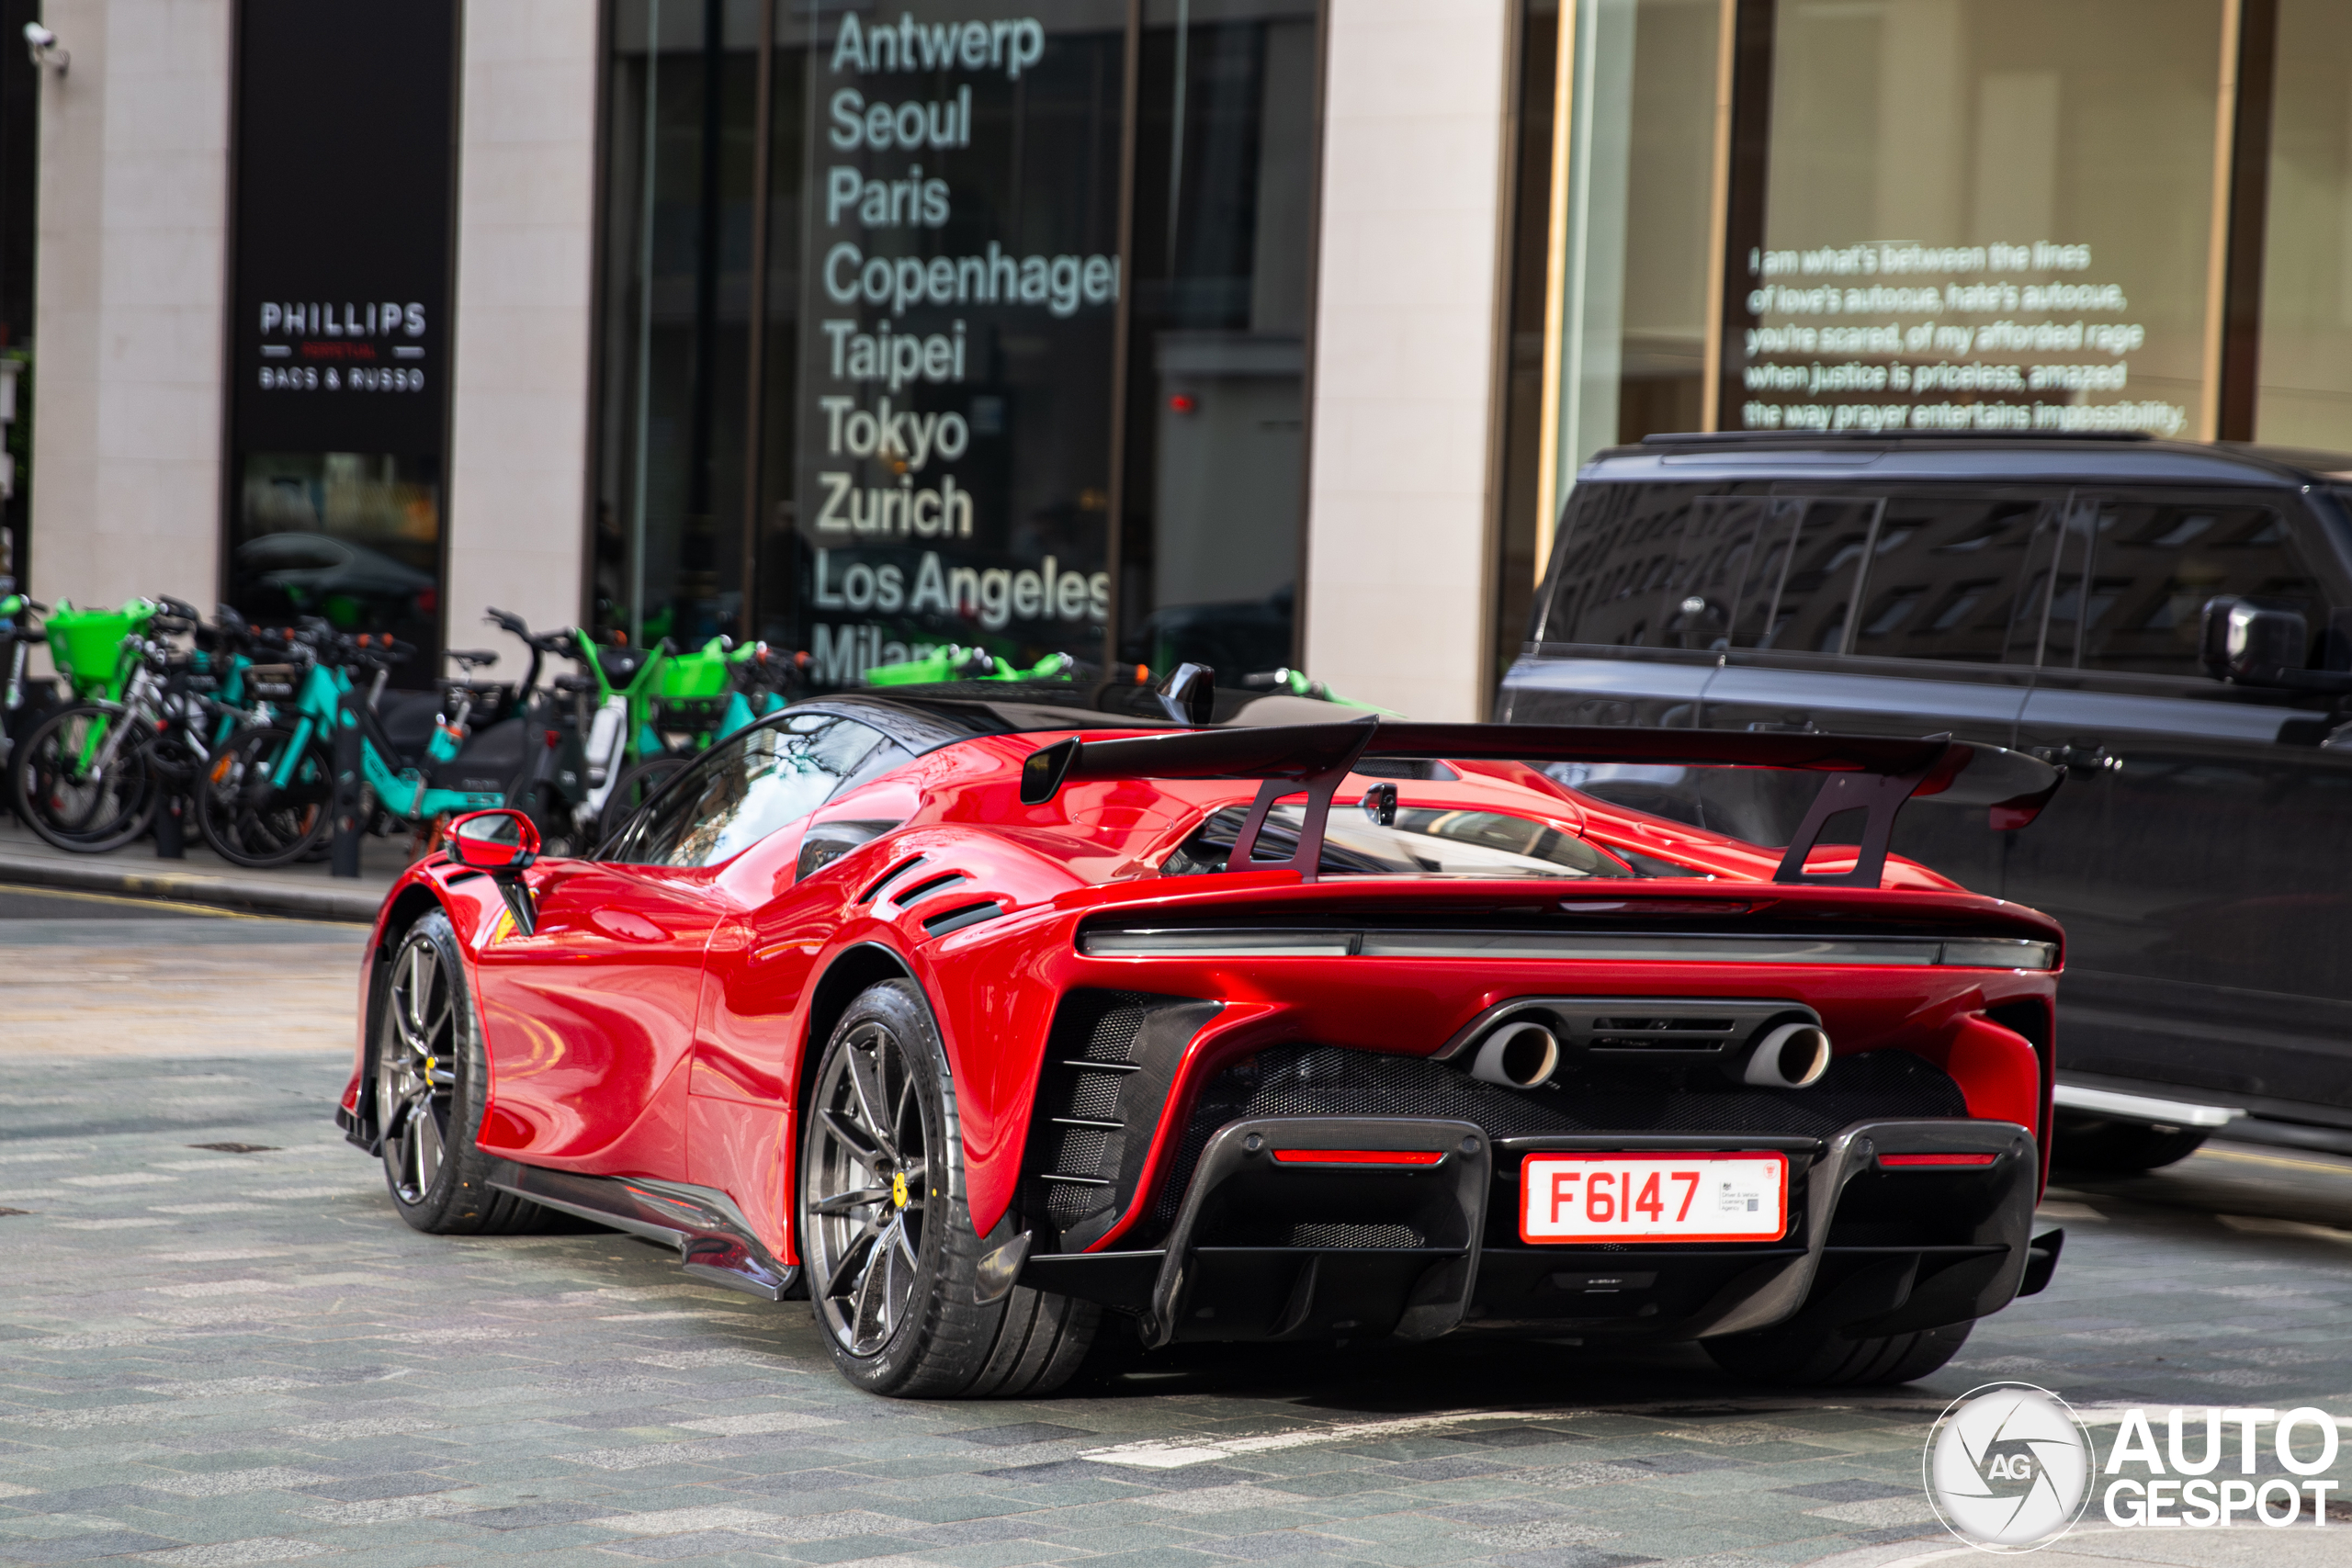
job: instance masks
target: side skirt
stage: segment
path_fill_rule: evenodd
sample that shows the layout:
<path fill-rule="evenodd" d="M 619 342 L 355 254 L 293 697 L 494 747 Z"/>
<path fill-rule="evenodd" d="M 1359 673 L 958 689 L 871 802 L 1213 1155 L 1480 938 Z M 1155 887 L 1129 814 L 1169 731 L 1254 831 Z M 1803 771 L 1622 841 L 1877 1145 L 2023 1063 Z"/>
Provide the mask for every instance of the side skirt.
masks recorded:
<path fill-rule="evenodd" d="M 799 1267 L 780 1262 L 754 1237 L 750 1224 L 730 1198 L 713 1189 L 652 1179 L 590 1176 L 500 1161 L 494 1167 L 488 1184 L 545 1206 L 677 1248 L 684 1270 L 704 1280 L 775 1302 L 782 1300 L 797 1280 Z"/>

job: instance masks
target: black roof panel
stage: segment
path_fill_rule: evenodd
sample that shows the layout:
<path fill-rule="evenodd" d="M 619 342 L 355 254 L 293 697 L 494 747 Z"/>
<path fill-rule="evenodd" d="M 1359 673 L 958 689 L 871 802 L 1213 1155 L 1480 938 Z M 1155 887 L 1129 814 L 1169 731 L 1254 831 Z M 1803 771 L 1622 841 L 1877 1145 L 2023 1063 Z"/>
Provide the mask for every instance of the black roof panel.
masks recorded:
<path fill-rule="evenodd" d="M 2234 444 L 2205 444 L 2074 434 L 1884 434 L 1745 432 L 1646 437 L 1641 445 L 1603 449 L 1578 474 L 1579 480 L 1844 480 L 1871 482 L 1968 479 L 1983 482 L 2044 482 L 2067 480 L 2295 487 L 2352 474 L 2352 456 Z"/>

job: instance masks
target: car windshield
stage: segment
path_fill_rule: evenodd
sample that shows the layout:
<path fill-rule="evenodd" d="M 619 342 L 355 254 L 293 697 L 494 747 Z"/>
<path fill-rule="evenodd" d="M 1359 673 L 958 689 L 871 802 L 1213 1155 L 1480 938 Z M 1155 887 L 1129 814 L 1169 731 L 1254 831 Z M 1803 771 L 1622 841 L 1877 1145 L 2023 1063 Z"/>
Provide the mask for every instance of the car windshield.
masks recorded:
<path fill-rule="evenodd" d="M 1399 807 L 1393 825 L 1381 825 L 1354 805 L 1335 803 L 1328 819 L 1319 869 L 1321 874 L 1442 875 L 1473 877 L 1623 878 L 1638 874 L 1593 844 L 1543 820 L 1488 811 L 1442 807 Z M 1220 809 L 1191 835 L 1163 866 L 1163 874 L 1196 874 L 1223 872 L 1247 812 L 1240 807 Z M 1287 804 L 1271 811 L 1253 850 L 1253 862 L 1272 866 L 1295 852 L 1305 808 Z"/>

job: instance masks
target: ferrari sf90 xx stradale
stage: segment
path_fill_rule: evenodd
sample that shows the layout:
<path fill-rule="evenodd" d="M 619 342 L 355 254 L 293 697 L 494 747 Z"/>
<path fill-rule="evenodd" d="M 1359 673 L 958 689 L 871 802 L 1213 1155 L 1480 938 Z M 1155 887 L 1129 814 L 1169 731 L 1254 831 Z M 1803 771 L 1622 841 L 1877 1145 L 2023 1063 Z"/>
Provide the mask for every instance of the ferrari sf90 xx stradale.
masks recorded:
<path fill-rule="evenodd" d="M 1886 851 L 1905 803 L 1974 806 L 2004 829 L 2030 822 L 2059 775 L 2022 755 L 1937 739 L 1399 723 L 1166 724 L 1042 705 L 913 694 L 805 701 L 703 753 L 593 859 L 542 858 L 520 813 L 468 817 L 389 894 L 368 951 L 359 1060 L 337 1117 L 352 1141 L 380 1156 L 400 1214 L 429 1233 L 513 1231 L 559 1210 L 674 1247 L 691 1275 L 776 1301 L 806 1293 L 842 1373 L 876 1393 L 934 1396 L 1040 1393 L 1069 1379 L 1095 1340 L 1416 1342 L 1448 1334 L 1700 1342 L 1736 1376 L 1819 1382 L 1903 1382 L 1943 1364 L 1979 1318 L 2048 1280 L 2061 1238 L 2030 1234 L 2047 1148 L 2059 927 L 2038 912 L 1974 895 Z M 1595 772 L 1679 769 L 1805 785 L 1790 845 L 1772 851 L 1578 792 Z"/>

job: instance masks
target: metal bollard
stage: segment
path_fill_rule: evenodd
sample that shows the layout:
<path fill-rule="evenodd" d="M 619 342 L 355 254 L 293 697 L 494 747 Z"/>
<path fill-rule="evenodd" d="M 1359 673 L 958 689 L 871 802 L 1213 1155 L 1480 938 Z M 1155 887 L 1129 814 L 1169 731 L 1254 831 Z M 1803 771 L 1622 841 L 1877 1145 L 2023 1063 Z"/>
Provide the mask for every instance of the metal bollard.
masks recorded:
<path fill-rule="evenodd" d="M 331 876 L 356 879 L 360 874 L 360 841 L 362 826 L 359 812 L 362 734 L 358 726 L 356 693 L 346 690 L 340 699 L 333 749 L 334 783 L 333 802 L 334 818 L 330 862 Z"/>
<path fill-rule="evenodd" d="M 170 860 L 186 859 L 183 813 L 187 797 L 176 792 L 165 793 L 159 805 L 153 825 L 156 858 Z"/>

